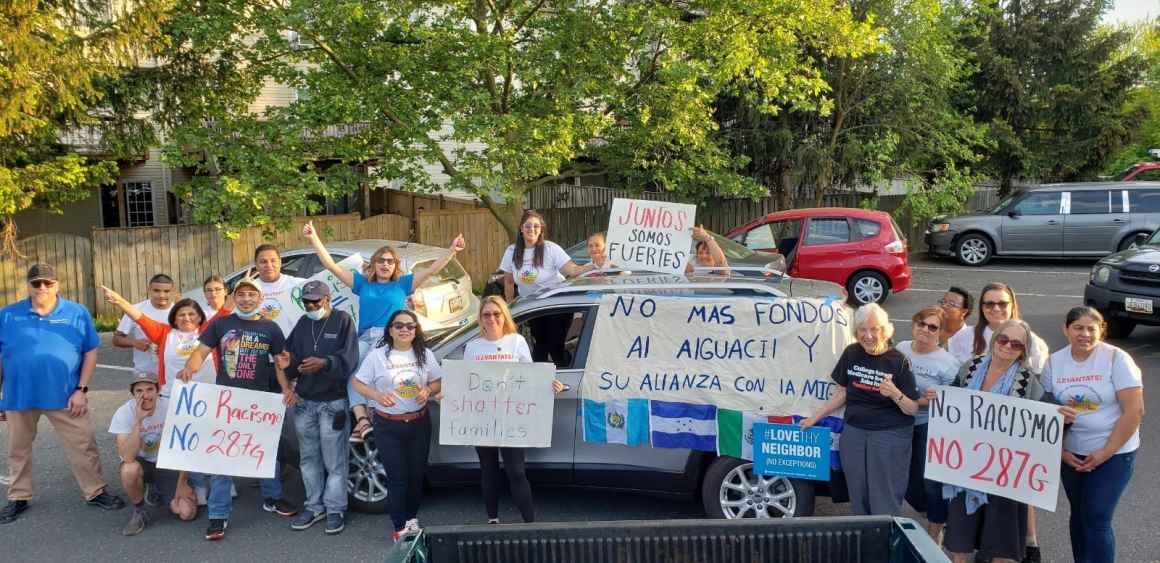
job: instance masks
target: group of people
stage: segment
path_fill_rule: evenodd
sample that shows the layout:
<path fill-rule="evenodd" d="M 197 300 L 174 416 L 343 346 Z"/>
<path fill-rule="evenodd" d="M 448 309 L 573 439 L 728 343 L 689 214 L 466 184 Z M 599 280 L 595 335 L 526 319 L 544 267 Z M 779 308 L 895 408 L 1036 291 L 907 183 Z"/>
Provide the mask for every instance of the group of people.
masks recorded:
<path fill-rule="evenodd" d="M 1065 423 L 1060 476 L 1070 507 L 1071 549 L 1076 563 L 1115 561 L 1115 540 L 1112 525 L 1113 512 L 1132 475 L 1144 407 L 1141 371 L 1128 353 L 1104 341 L 1107 326 L 1100 312 L 1088 306 L 1068 310 L 1061 327 L 1069 345 L 1054 353 L 1021 317 L 1015 290 L 1002 282 L 984 286 L 978 300 L 978 322 L 973 327 L 965 323 L 972 311 L 972 295 L 959 287 L 949 287 L 937 306 L 925 307 L 912 316 L 911 339 L 893 344 L 894 328 L 884 309 L 874 303 L 859 308 L 854 316 L 856 342 L 843 351 L 830 376 L 837 385 L 831 398 L 801 425 L 808 428 L 838 408 L 845 406 L 844 427 L 838 452 L 855 514 L 898 514 L 904 500 L 928 519 L 930 536 L 940 540 L 956 563 L 966 562 L 974 552 L 979 560 L 1040 561 L 1034 509 L 1022 503 L 996 495 L 924 479 L 929 402 L 937 396 L 933 387 L 944 385 L 1057 404 Z"/>

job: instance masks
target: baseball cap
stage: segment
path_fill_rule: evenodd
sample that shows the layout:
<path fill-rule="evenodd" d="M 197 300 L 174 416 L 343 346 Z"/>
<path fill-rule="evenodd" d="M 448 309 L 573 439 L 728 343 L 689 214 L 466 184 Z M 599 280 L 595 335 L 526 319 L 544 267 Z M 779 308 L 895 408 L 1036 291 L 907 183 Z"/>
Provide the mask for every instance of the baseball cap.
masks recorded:
<path fill-rule="evenodd" d="M 141 383 L 151 383 L 158 387 L 158 377 L 156 373 L 140 372 L 135 372 L 134 377 L 130 384 L 129 388 L 131 392 L 136 384 Z"/>
<path fill-rule="evenodd" d="M 248 286 L 261 293 L 262 289 L 257 283 L 255 279 L 247 275 L 236 282 L 233 288 L 233 292 L 236 293 L 243 285 Z"/>
<path fill-rule="evenodd" d="M 322 298 L 330 296 L 331 292 L 329 286 L 323 282 L 318 280 L 311 280 L 302 286 L 301 299 L 313 301 L 321 300 Z"/>
<path fill-rule="evenodd" d="M 27 277 L 27 281 L 30 282 L 38 280 L 44 280 L 57 281 L 57 275 L 54 267 L 48 264 L 40 263 L 36 263 L 28 270 Z"/>

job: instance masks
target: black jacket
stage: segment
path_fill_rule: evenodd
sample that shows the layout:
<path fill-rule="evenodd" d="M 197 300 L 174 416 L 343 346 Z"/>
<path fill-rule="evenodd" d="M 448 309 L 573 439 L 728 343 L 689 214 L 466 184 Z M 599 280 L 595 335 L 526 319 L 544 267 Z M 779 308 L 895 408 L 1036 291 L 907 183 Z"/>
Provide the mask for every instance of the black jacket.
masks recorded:
<path fill-rule="evenodd" d="M 359 353 L 354 322 L 348 313 L 333 309 L 328 317 L 316 322 L 304 315 L 300 318 L 288 338 L 285 349 L 291 354 L 291 365 L 286 371 L 287 378 L 297 381 L 296 394 L 304 399 L 315 401 L 331 401 L 347 397 L 347 381 L 358 365 Z M 312 374 L 301 374 L 298 370 L 299 364 L 307 357 L 318 357 L 327 360 L 327 367 Z"/>

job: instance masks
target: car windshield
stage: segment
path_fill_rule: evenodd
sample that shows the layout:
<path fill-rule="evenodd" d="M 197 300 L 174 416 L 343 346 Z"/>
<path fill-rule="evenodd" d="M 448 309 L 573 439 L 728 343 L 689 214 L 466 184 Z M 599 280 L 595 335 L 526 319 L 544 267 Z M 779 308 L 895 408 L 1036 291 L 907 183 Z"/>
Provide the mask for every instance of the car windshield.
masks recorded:
<path fill-rule="evenodd" d="M 427 278 L 421 286 L 425 288 L 435 287 L 444 283 L 459 281 L 465 278 L 467 275 L 457 260 L 452 259 L 447 265 L 434 275 Z M 417 271 L 426 270 L 436 261 L 432 259 L 418 262 L 410 269 L 412 273 Z"/>
<path fill-rule="evenodd" d="M 1160 230 L 1156 230 L 1149 238 L 1145 244 L 1150 245 L 1155 245 L 1160 246 Z"/>

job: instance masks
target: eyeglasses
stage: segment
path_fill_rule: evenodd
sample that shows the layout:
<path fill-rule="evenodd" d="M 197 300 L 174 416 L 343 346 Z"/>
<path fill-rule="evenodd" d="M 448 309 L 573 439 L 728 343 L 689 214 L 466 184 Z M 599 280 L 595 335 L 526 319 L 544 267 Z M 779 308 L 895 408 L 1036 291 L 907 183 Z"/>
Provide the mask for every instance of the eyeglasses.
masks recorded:
<path fill-rule="evenodd" d="M 525 230 L 540 230 L 544 227 L 540 224 L 525 223 L 522 227 Z"/>
<path fill-rule="evenodd" d="M 396 259 L 389 257 L 381 257 L 376 260 L 376 263 L 384 265 L 392 265 L 396 263 Z"/>
<path fill-rule="evenodd" d="M 50 280 L 42 280 L 34 280 L 29 282 L 31 286 L 38 289 L 47 287 L 51 287 L 55 286 L 57 282 Z"/>
<path fill-rule="evenodd" d="M 487 312 L 481 313 L 480 317 L 485 318 L 502 318 L 503 314 L 498 311 Z"/>
<path fill-rule="evenodd" d="M 986 301 L 982 303 L 984 308 L 993 309 L 1007 309 L 1010 305 L 1012 301 Z"/>
<path fill-rule="evenodd" d="M 395 322 L 391 324 L 391 328 L 398 331 L 406 331 L 408 332 L 416 330 L 417 325 L 414 323 Z"/>
<path fill-rule="evenodd" d="M 1005 346 L 1017 352 L 1022 352 L 1025 348 L 1025 344 L 1020 340 L 1010 338 L 1003 334 L 1001 334 L 995 338 L 995 344 L 998 346 Z"/>
<path fill-rule="evenodd" d="M 944 298 L 938 301 L 938 304 L 945 307 L 961 308 L 965 308 L 965 304 L 960 303 Z"/>
<path fill-rule="evenodd" d="M 936 333 L 940 330 L 940 326 L 935 324 L 928 323 L 920 321 L 916 321 L 914 324 L 915 327 L 919 327 L 924 329 L 930 332 L 936 332 Z"/>

